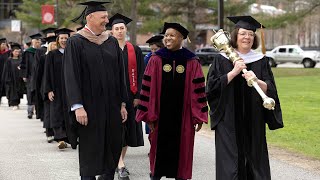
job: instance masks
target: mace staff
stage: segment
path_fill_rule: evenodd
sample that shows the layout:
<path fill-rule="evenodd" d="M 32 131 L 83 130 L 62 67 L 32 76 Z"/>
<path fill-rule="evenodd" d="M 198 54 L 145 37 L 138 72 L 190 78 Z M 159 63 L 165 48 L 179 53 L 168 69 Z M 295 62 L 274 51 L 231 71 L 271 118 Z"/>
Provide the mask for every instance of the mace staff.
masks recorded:
<path fill-rule="evenodd" d="M 213 44 L 213 46 L 221 52 L 224 52 L 229 58 L 232 62 L 234 65 L 236 61 L 241 60 L 241 59 L 237 53 L 231 45 L 230 47 L 229 41 L 230 43 L 229 33 L 224 31 L 221 29 L 217 32 L 213 30 L 215 34 L 210 38 L 210 40 Z M 254 87 L 263 100 L 263 105 L 266 109 L 270 110 L 274 110 L 275 105 L 275 101 L 271 98 L 266 95 L 260 87 L 257 82 L 257 78 L 252 78 L 247 80 L 247 83 L 249 87 Z M 247 72 L 247 69 L 243 69 L 242 72 L 245 73 Z"/>

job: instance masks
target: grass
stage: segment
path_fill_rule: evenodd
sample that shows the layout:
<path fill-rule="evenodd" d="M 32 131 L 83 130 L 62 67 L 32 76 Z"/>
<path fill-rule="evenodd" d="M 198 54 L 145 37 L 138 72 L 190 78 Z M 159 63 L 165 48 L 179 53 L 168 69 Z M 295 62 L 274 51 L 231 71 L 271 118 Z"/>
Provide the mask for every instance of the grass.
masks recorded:
<path fill-rule="evenodd" d="M 267 131 L 267 140 L 269 145 L 276 146 L 287 149 L 291 151 L 300 153 L 313 158 L 320 159 L 320 85 L 320 69 L 285 68 L 272 68 L 275 78 L 281 105 L 283 118 L 285 127 L 281 129 L 273 131 Z M 209 67 L 204 67 L 203 70 L 206 76 Z"/>

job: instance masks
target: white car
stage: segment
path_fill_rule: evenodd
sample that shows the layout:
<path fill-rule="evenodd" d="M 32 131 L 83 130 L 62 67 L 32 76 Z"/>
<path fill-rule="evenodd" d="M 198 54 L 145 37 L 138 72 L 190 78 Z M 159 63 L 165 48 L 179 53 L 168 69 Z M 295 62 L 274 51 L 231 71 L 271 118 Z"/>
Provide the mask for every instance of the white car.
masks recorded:
<path fill-rule="evenodd" d="M 290 62 L 299 64 L 303 64 L 305 68 L 313 68 L 316 64 L 316 63 L 320 62 L 320 52 L 318 51 L 305 51 L 301 49 L 298 45 L 282 45 L 284 46 L 279 46 L 270 51 L 267 51 L 266 54 L 267 57 L 271 57 L 269 63 L 271 67 L 275 67 L 279 64 Z"/>

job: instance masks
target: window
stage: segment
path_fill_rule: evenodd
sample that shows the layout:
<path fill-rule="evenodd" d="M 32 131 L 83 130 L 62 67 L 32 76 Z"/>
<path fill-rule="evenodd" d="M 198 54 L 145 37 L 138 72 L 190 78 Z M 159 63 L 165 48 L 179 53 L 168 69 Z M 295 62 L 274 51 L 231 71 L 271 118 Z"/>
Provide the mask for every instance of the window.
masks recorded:
<path fill-rule="evenodd" d="M 298 50 L 294 48 L 289 48 L 289 53 L 298 53 Z"/>
<path fill-rule="evenodd" d="M 286 48 L 279 48 L 279 51 L 277 52 L 281 53 L 285 53 L 286 52 Z"/>

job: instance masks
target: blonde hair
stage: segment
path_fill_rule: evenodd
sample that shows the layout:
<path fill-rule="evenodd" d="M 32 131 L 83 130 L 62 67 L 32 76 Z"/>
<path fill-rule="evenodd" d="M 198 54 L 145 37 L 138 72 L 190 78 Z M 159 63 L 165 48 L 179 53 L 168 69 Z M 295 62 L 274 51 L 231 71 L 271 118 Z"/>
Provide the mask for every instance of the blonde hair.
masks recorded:
<path fill-rule="evenodd" d="M 50 42 L 48 45 L 46 54 L 49 54 L 47 53 L 53 50 L 57 49 L 57 43 L 55 42 Z M 55 48 L 54 46 L 55 44 Z"/>

